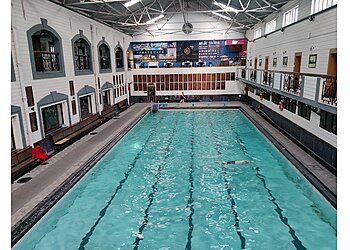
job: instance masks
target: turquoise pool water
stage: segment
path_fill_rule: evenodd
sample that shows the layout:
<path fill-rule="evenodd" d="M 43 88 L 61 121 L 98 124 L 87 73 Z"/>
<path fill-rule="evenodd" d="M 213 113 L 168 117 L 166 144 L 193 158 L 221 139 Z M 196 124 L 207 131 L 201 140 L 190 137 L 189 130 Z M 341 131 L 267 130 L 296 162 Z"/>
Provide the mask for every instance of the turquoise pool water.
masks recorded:
<path fill-rule="evenodd" d="M 165 111 L 149 114 L 103 157 L 100 162 L 15 245 L 14 249 L 172 249 L 318 249 L 336 249 L 336 210 L 318 193 L 250 122 L 239 110 L 203 110 L 199 111 Z M 223 165 L 222 161 L 240 160 L 249 158 L 253 162 L 236 165 Z"/>

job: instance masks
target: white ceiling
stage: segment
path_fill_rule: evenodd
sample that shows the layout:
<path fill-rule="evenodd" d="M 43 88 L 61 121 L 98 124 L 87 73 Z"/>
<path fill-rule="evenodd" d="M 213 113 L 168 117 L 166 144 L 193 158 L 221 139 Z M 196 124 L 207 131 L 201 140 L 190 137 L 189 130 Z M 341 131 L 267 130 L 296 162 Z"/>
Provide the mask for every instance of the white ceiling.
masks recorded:
<path fill-rule="evenodd" d="M 193 27 L 193 34 L 201 34 L 203 35 L 217 32 L 221 33 L 238 32 L 244 32 L 260 22 L 270 14 L 279 9 L 289 1 L 281 0 L 142 0 L 131 6 L 125 8 L 125 3 L 130 1 L 118 0 L 48 0 L 89 17 L 133 37 L 148 35 L 152 37 L 183 33 L 183 25 L 187 22 L 191 23 Z M 149 21 L 161 15 L 165 15 L 153 24 L 148 24 Z"/>

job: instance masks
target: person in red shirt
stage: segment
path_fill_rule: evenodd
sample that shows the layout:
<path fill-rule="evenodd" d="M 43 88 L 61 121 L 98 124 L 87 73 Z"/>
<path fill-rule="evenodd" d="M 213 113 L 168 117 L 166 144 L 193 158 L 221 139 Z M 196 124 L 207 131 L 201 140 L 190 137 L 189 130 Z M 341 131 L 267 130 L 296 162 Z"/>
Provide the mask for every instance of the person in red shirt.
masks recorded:
<path fill-rule="evenodd" d="M 48 160 L 48 154 L 47 154 L 45 149 L 38 145 L 37 145 L 32 148 L 32 158 L 35 159 L 40 159 L 41 163 L 44 163 L 47 158 Z"/>

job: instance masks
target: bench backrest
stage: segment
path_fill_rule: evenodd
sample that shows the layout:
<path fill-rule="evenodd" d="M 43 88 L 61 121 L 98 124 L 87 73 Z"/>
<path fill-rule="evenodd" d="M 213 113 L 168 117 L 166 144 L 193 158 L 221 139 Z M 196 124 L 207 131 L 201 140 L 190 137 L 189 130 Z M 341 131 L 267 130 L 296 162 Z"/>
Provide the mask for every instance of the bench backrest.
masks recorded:
<path fill-rule="evenodd" d="M 28 147 L 13 154 L 11 160 L 11 167 L 12 167 L 30 158 L 31 158 L 32 154 L 32 149 L 29 145 Z"/>
<path fill-rule="evenodd" d="M 99 119 L 99 115 L 97 114 L 95 114 L 67 128 L 62 129 L 54 134 L 53 133 L 52 138 L 53 142 L 55 142 L 59 141 L 64 138 L 67 137 L 72 134 L 83 128 L 93 122 Z"/>

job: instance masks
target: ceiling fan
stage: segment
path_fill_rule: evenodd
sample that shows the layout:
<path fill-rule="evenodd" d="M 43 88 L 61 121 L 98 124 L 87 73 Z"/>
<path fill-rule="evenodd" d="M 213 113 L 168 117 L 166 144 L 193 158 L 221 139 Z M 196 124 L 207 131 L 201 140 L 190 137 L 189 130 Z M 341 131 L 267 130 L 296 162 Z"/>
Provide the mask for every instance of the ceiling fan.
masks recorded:
<path fill-rule="evenodd" d="M 187 15 L 187 20 L 186 20 L 184 11 L 183 12 L 184 23 L 182 27 L 182 31 L 186 34 L 189 34 L 193 32 L 193 25 L 188 21 L 188 17 Z M 186 0 L 186 7 L 188 11 L 188 0 Z M 180 4 L 184 5 L 183 4 L 183 1 L 181 4 L 181 0 L 180 0 Z M 183 6 L 183 11 L 184 9 L 184 8 Z"/>

